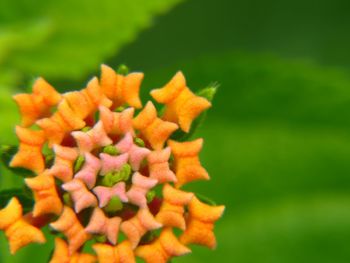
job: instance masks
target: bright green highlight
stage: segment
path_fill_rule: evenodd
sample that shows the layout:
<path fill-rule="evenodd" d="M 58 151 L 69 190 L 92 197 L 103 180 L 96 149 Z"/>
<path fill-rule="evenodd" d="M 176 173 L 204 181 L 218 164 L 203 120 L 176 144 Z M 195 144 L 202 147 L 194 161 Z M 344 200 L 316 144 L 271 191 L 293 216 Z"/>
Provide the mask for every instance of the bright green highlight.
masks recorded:
<path fill-rule="evenodd" d="M 122 210 L 123 206 L 123 205 L 119 197 L 115 196 L 111 198 L 111 199 L 107 205 L 103 210 L 108 213 L 111 213 L 116 212 Z"/>
<path fill-rule="evenodd" d="M 118 149 L 114 146 L 113 145 L 109 145 L 109 146 L 104 147 L 102 151 L 104 153 L 114 156 L 118 155 L 120 153 Z"/>
<path fill-rule="evenodd" d="M 85 162 L 85 160 L 84 156 L 79 156 L 75 162 L 74 167 L 74 173 L 76 173 L 81 169 Z"/>
<path fill-rule="evenodd" d="M 135 144 L 141 147 L 145 147 L 145 142 L 140 138 L 136 137 L 134 140 Z"/>

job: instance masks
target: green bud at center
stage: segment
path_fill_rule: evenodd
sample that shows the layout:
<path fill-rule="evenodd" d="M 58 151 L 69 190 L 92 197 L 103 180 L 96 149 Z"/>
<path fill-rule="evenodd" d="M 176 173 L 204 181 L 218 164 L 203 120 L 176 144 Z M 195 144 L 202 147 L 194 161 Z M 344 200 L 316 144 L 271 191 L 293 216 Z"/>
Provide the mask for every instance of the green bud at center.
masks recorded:
<path fill-rule="evenodd" d="M 145 145 L 144 141 L 140 138 L 136 137 L 134 140 L 135 144 L 141 147 L 145 147 Z"/>
<path fill-rule="evenodd" d="M 104 243 L 108 240 L 107 239 L 105 235 L 95 235 L 94 237 L 95 241 L 100 243 Z"/>
<path fill-rule="evenodd" d="M 103 177 L 101 181 L 101 185 L 109 187 L 111 187 L 119 182 L 124 181 L 128 181 L 130 177 L 131 173 L 131 167 L 129 164 L 125 164 L 120 170 L 121 171 L 114 172 L 110 172 L 108 173 L 104 176 Z"/>
<path fill-rule="evenodd" d="M 109 146 L 104 147 L 102 151 L 104 151 L 102 152 L 113 156 L 115 156 L 119 154 L 119 153 L 118 149 L 113 145 L 109 145 Z"/>
<path fill-rule="evenodd" d="M 115 196 L 113 196 L 110 200 L 108 204 L 103 209 L 104 211 L 108 213 L 112 213 L 117 212 L 123 209 L 123 205 L 119 197 Z"/>
<path fill-rule="evenodd" d="M 156 196 L 156 192 L 152 190 L 148 192 L 147 192 L 146 196 L 147 202 L 148 203 L 152 202 L 155 196 Z"/>
<path fill-rule="evenodd" d="M 79 156 L 76 160 L 74 166 L 74 173 L 76 173 L 81 169 L 85 162 L 85 160 L 84 156 Z"/>
<path fill-rule="evenodd" d="M 81 129 L 82 132 L 87 132 L 92 129 L 91 127 L 87 126 Z"/>

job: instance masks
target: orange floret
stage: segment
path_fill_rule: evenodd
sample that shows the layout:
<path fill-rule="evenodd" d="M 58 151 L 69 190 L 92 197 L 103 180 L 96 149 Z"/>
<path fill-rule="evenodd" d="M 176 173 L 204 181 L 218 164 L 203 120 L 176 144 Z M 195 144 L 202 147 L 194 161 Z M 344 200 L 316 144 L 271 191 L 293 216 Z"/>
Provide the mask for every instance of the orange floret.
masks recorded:
<path fill-rule="evenodd" d="M 213 230 L 215 221 L 217 221 L 222 215 L 225 209 L 225 206 L 210 206 L 201 202 L 194 196 L 189 205 L 189 216 L 186 229 L 180 237 L 181 242 L 186 245 L 191 243 L 206 246 L 212 249 L 216 248 L 216 239 Z"/>
<path fill-rule="evenodd" d="M 134 133 L 133 130 L 132 121 L 134 112 L 134 108 L 128 108 L 124 110 L 121 112 L 114 112 L 107 108 L 101 105 L 100 110 L 100 118 L 104 126 L 105 131 L 109 134 L 117 135 L 121 135 L 125 134 L 129 132 Z"/>
<path fill-rule="evenodd" d="M 202 148 L 203 143 L 203 139 L 197 139 L 197 140 L 186 142 L 178 142 L 170 140 L 168 142 L 174 156 L 174 161 L 175 159 L 174 166 L 175 170 L 177 179 L 176 187 L 178 188 L 187 183 L 192 181 L 201 179 L 208 180 L 209 176 L 207 172 L 201 165 L 198 155 Z"/>
<path fill-rule="evenodd" d="M 179 190 L 174 188 L 171 185 L 167 184 L 163 188 L 163 202 L 161 206 L 160 210 L 156 216 L 156 220 L 166 226 L 176 227 L 185 230 L 186 226 L 184 215 L 184 210 L 185 212 L 184 206 L 188 204 L 192 200 L 193 194 Z"/>
<path fill-rule="evenodd" d="M 140 86 L 143 79 L 144 75 L 143 73 L 131 73 L 125 76 L 118 74 L 111 68 L 105 65 L 101 65 L 101 80 L 100 82 L 102 90 L 107 97 L 113 101 L 113 107 L 115 108 L 120 106 L 126 103 L 131 106 L 137 108 L 141 108 L 142 104 L 139 95 Z"/>
<path fill-rule="evenodd" d="M 9 202 L 6 207 L 0 210 L 0 230 L 5 231 L 6 236 L 9 241 L 11 254 L 15 254 L 17 250 L 31 243 L 45 243 L 45 238 L 41 230 L 31 225 L 23 219 L 22 214 L 22 207 L 17 198 L 13 197 Z"/>
<path fill-rule="evenodd" d="M 103 106 L 109 107 L 112 105 L 112 101 L 111 101 L 103 94 L 101 89 L 99 85 L 98 79 L 95 77 L 88 83 L 86 88 L 81 91 L 76 91 L 65 93 L 64 97 L 68 102 L 70 106 L 78 118 L 82 119 L 86 118 L 97 110 L 100 105 L 105 105 Z"/>
<path fill-rule="evenodd" d="M 191 250 L 179 242 L 177 238 L 173 233 L 171 228 L 165 228 L 157 239 L 150 244 L 141 246 L 138 247 L 135 252 L 137 256 L 141 257 L 143 259 L 148 263 L 165 263 L 173 257 L 177 256 L 181 256 L 187 254 L 191 252 Z"/>
<path fill-rule="evenodd" d="M 93 212 L 90 218 L 89 224 L 87 225 L 85 229 L 88 233 L 95 234 L 101 234 L 106 236 L 109 242 L 115 245 L 117 243 L 117 239 L 119 232 L 119 227 L 122 220 L 121 218 L 117 216 L 110 218 L 106 216 L 101 208 L 97 207 L 95 207 Z"/>
<path fill-rule="evenodd" d="M 45 142 L 45 137 L 43 131 L 34 131 L 27 128 L 22 127 L 18 126 L 16 128 L 16 134 L 20 141 L 19 150 L 14 156 L 10 164 L 11 167 L 19 167 L 28 169 L 38 173 L 42 172 L 44 170 L 45 166 L 44 158 L 42 154 L 42 148 Z"/>
<path fill-rule="evenodd" d="M 43 215 L 52 213 L 58 215 L 62 212 L 63 205 L 58 195 L 55 185 L 54 177 L 50 173 L 48 169 L 39 175 L 33 178 L 26 178 L 25 181 L 26 185 L 32 190 L 34 194 L 35 204 L 33 212 L 33 216 L 36 217 Z"/>
<path fill-rule="evenodd" d="M 79 155 L 78 149 L 77 148 L 65 147 L 58 145 L 54 145 L 53 148 L 55 154 L 55 158 L 53 166 L 50 169 L 51 174 L 52 174 L 57 178 L 64 182 L 67 182 L 71 180 L 73 176 L 74 168 L 74 164 Z"/>
<path fill-rule="evenodd" d="M 82 119 L 77 116 L 69 105 L 67 100 L 63 100 L 58 106 L 57 110 L 52 116 L 52 117 L 39 120 L 37 123 L 44 131 L 47 138 L 51 147 L 54 144 L 60 144 L 64 138 L 66 134 L 74 130 L 78 130 L 84 127 L 86 123 Z"/>
<path fill-rule="evenodd" d="M 149 208 L 142 208 L 144 209 L 139 209 L 138 213 L 132 218 L 126 221 L 122 222 L 121 226 L 121 230 L 127 237 L 131 244 L 133 249 L 136 248 L 143 235 L 148 231 L 157 229 L 161 227 L 162 225 L 158 222 L 155 219 L 148 209 Z"/>
<path fill-rule="evenodd" d="M 22 126 L 26 127 L 30 126 L 35 123 L 38 119 L 50 115 L 50 108 L 58 104 L 62 96 L 49 84 L 42 78 L 38 78 L 35 82 L 33 88 L 33 94 L 18 94 L 13 97 L 17 104 L 19 108 L 20 112 L 22 116 Z"/>
<path fill-rule="evenodd" d="M 50 263 L 92 263 L 96 262 L 96 257 L 93 255 L 82 253 L 75 253 L 72 255 L 69 254 L 69 250 L 66 242 L 60 238 L 56 238 L 55 241 L 55 248 L 54 252 L 50 261 Z"/>
<path fill-rule="evenodd" d="M 183 131 L 189 132 L 192 122 L 199 114 L 210 107 L 211 103 L 206 99 L 202 97 L 195 95 L 186 85 L 186 81 L 184 76 L 182 72 L 178 72 L 163 88 L 157 89 L 151 91 L 151 96 L 158 102 L 166 105 L 166 109 L 163 118 L 165 120 L 178 123 Z"/>
<path fill-rule="evenodd" d="M 165 142 L 169 137 L 178 127 L 175 123 L 164 121 L 157 117 L 157 111 L 153 103 L 149 101 L 146 105 L 138 115 L 133 121 L 134 128 L 139 130 L 144 138 L 148 140 L 153 149 L 159 150 L 162 149 Z"/>
<path fill-rule="evenodd" d="M 69 245 L 69 254 L 72 255 L 90 238 L 89 234 L 85 232 L 84 228 L 78 220 L 77 216 L 71 208 L 67 206 L 64 206 L 63 211 L 58 220 L 49 225 L 56 230 L 61 232 L 67 237 Z"/>
<path fill-rule="evenodd" d="M 113 246 L 106 244 L 97 243 L 92 246 L 97 255 L 98 261 L 100 263 L 134 263 L 136 262 L 135 258 L 130 242 L 125 240 L 118 245 L 117 246 Z"/>
<path fill-rule="evenodd" d="M 158 180 L 158 183 L 175 182 L 177 181 L 176 177 L 173 171 L 170 170 L 169 163 L 169 159 L 171 154 L 171 150 L 170 147 L 167 147 L 161 150 L 151 152 L 147 157 L 148 164 L 149 170 L 149 176 L 150 178 Z"/>

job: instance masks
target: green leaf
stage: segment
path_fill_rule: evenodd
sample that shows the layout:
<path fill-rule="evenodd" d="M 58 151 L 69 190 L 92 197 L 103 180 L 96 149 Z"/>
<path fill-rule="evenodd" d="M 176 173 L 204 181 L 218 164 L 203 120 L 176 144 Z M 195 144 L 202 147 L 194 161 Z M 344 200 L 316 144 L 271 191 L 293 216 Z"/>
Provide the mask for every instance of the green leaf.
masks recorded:
<path fill-rule="evenodd" d="M 0 207 L 2 208 L 6 206 L 9 200 L 13 197 L 17 197 L 23 208 L 23 213 L 26 213 L 32 210 L 34 204 L 34 200 L 27 195 L 24 191 L 23 189 L 8 189 L 0 191 Z"/>
<path fill-rule="evenodd" d="M 179 129 L 175 132 L 172 134 L 171 139 L 173 139 L 177 141 L 185 141 L 192 137 L 195 133 L 196 131 L 206 119 L 207 111 L 207 110 L 203 112 L 193 121 L 193 122 L 191 126 L 190 131 L 187 133 Z M 217 83 L 216 83 L 209 85 L 209 86 L 198 91 L 196 94 L 206 99 L 211 102 L 212 102 L 219 86 Z"/>
<path fill-rule="evenodd" d="M 7 10 L 0 17 L 4 16 L 4 22 L 0 26 L 0 62 L 18 70 L 27 74 L 36 76 L 40 74 L 46 78 L 62 78 L 69 79 L 82 77 L 92 70 L 97 70 L 102 61 L 109 57 L 118 53 L 122 46 L 135 39 L 139 31 L 151 25 L 154 16 L 166 12 L 182 0 L 138 0 L 130 1 L 126 0 L 74 1 L 63 0 L 59 1 L 33 1 L 30 5 L 24 2 L 20 4 L 9 0 L 5 0 L 0 2 L 0 10 Z"/>
<path fill-rule="evenodd" d="M 3 164 L 5 168 L 6 168 L 13 173 L 13 174 L 18 175 L 25 177 L 32 177 L 36 175 L 31 171 L 27 169 L 14 167 L 10 167 L 10 163 L 14 155 L 18 152 L 18 148 L 17 146 L 5 145 L 0 145 L 0 155 L 1 161 Z"/>

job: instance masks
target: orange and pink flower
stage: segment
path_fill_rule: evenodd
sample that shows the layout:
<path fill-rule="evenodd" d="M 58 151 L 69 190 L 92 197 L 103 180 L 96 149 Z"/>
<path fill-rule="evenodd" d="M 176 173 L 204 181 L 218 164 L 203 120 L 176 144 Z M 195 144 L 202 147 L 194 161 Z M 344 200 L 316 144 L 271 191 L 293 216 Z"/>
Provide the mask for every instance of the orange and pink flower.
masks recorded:
<path fill-rule="evenodd" d="M 205 204 L 195 193 L 183 191 L 182 186 L 194 180 L 208 180 L 209 176 L 199 160 L 199 154 L 203 145 L 203 139 L 188 141 L 177 141 L 173 135 L 175 131 L 190 132 L 193 121 L 212 104 L 209 100 L 195 94 L 188 88 L 183 74 L 179 72 L 164 87 L 150 91 L 156 102 L 166 105 L 161 115 L 150 100 L 143 109 L 139 94 L 143 73 L 118 74 L 110 67 L 103 65 L 101 79 L 93 78 L 83 90 L 60 94 L 49 84 L 41 78 L 35 82 L 32 94 L 19 94 L 14 97 L 22 117 L 22 124 L 16 128 L 20 150 L 13 156 L 10 166 L 28 169 L 35 173 L 35 177 L 25 179 L 25 183 L 33 192 L 35 204 L 31 213 L 23 215 L 21 204 L 15 196 L 0 212 L 0 230 L 4 231 L 9 241 L 11 254 L 31 242 L 44 243 L 45 237 L 40 228 L 45 224 L 64 235 L 64 239 L 56 238 L 54 252 L 50 262 L 135 262 L 135 257 L 140 257 L 147 262 L 166 262 L 173 257 L 190 253 L 189 244 L 197 244 L 213 248 L 217 245 L 213 230 L 215 222 L 222 216 L 225 207 Z M 92 247 L 96 256 L 81 252 L 87 242 L 94 239 Z M 50 149 L 53 161 L 48 161 L 48 153 L 43 148 Z M 134 117 L 136 108 L 141 111 Z"/>

